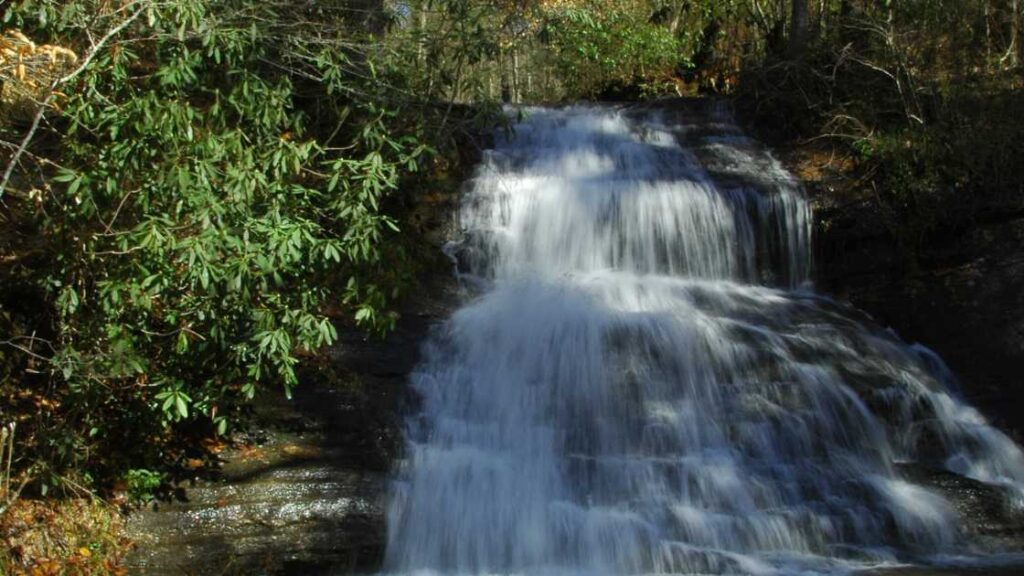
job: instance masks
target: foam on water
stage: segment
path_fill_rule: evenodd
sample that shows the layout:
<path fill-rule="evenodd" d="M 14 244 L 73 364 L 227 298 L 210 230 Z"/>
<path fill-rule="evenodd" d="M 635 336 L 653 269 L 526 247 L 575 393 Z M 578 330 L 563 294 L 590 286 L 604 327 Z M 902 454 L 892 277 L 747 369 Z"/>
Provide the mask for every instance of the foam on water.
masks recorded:
<path fill-rule="evenodd" d="M 954 508 L 938 494 L 901 476 L 896 463 L 925 462 L 1005 489 L 1008 505 L 1022 505 L 1024 458 L 1019 448 L 957 397 L 942 361 L 810 291 L 810 210 L 796 182 L 720 115 L 711 119 L 726 127 L 697 153 L 676 140 L 687 128 L 667 125 L 663 119 L 604 108 L 527 110 L 527 119 L 486 155 L 460 210 L 464 236 L 452 249 L 463 277 L 486 289 L 436 332 L 412 381 L 423 405 L 409 420 L 407 456 L 396 475 L 388 517 L 386 569 L 392 573 L 466 575 L 784 574 L 843 573 L 858 567 L 971 549 Z"/>

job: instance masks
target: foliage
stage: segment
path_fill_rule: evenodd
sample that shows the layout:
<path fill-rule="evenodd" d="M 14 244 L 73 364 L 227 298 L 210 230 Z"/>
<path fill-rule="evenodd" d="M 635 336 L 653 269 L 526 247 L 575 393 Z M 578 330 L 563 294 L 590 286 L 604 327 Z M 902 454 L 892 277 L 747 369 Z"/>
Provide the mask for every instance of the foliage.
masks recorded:
<path fill-rule="evenodd" d="M 570 94 L 597 95 L 617 86 L 637 86 L 641 91 L 652 89 L 657 82 L 667 82 L 679 69 L 688 67 L 679 39 L 669 28 L 651 22 L 651 9 L 645 3 L 595 0 L 578 5 L 547 11 L 540 37 L 556 54 L 554 65 Z"/>
<path fill-rule="evenodd" d="M 763 135 L 789 141 L 811 140 L 831 143 L 834 153 L 852 158 L 856 175 L 911 268 L 932 234 L 999 213 L 1014 213 L 1024 208 L 1024 167 L 1016 159 L 1024 155 L 1024 127 L 1016 120 L 1024 110 L 1020 100 L 1021 3 L 990 0 L 923 0 L 910 2 L 866 4 L 861 8 L 847 1 L 824 2 L 825 12 L 819 14 L 819 35 L 798 59 L 787 53 L 767 53 L 746 65 L 740 92 L 740 108 L 766 129 Z"/>
<path fill-rule="evenodd" d="M 502 44 L 508 42 L 505 15 L 495 4 L 468 0 L 421 0 L 414 11 L 410 6 L 404 13 L 395 16 L 396 26 L 388 32 L 391 49 L 385 64 L 403 79 L 402 89 L 417 94 L 429 93 L 451 101 L 460 100 L 472 101 L 487 107 L 489 101 L 484 93 L 483 75 L 493 71 L 489 66 L 502 52 Z"/>
<path fill-rule="evenodd" d="M 157 491 L 164 482 L 164 475 L 158 472 L 145 469 L 130 469 L 125 475 L 125 484 L 127 488 L 128 496 L 131 501 L 139 503 L 147 503 L 153 500 Z"/>
<path fill-rule="evenodd" d="M 300 356 L 330 345 L 338 336 L 327 309 L 342 305 L 357 325 L 379 334 L 391 328 L 397 316 L 389 307 L 411 281 L 413 264 L 399 235 L 399 188 L 438 154 L 450 154 L 451 138 L 438 127 L 450 123 L 448 111 L 432 106 L 433 92 L 408 92 L 410 72 L 395 55 L 402 48 L 377 41 L 352 18 L 345 2 L 303 3 L 261 0 L 133 2 L 18 0 L 4 6 L 3 25 L 22 30 L 27 37 L 68 47 L 78 54 L 82 71 L 41 100 L 39 128 L 12 121 L 3 126 L 3 141 L 31 143 L 2 197 L 4 221 L 15 223 L 4 239 L 3 361 L 15 381 L 3 384 L 4 407 L 18 415 L 26 446 L 23 464 L 43 488 L 75 469 L 110 479 L 134 465 L 181 459 L 167 444 L 182 432 L 225 434 L 237 406 L 269 384 L 292 391 Z"/>
<path fill-rule="evenodd" d="M 124 534 L 123 520 L 116 508 L 97 499 L 76 498 L 59 501 L 21 500 L 0 516 L 0 573 L 12 576 L 53 576 L 124 575 L 128 572 L 123 566 L 124 558 L 131 546 Z"/>
<path fill-rule="evenodd" d="M 872 184 L 880 191 L 877 200 L 892 231 L 909 257 L 914 258 L 927 243 L 930 235 L 938 231 L 958 228 L 1004 213 L 1014 214 L 1024 208 L 1024 168 L 1018 160 L 1024 156 L 1024 127 L 1014 120 L 1024 113 L 1024 104 L 1014 91 L 976 87 L 952 87 L 933 103 L 939 115 L 923 126 L 883 132 L 861 141 L 871 152 L 861 160 L 861 170 L 871 170 Z"/>
<path fill-rule="evenodd" d="M 507 102 L 576 100 L 634 96 L 643 97 L 679 92 L 678 77 L 691 69 L 693 55 L 703 47 L 706 20 L 727 13 L 722 3 L 709 0 L 690 2 L 683 0 L 503 0 L 491 2 L 421 0 L 403 3 L 390 35 L 405 38 L 403 60 L 416 62 L 423 73 L 418 76 L 415 86 L 430 88 L 440 81 L 449 80 L 451 99 L 465 102 L 499 98 Z M 460 37 L 460 50 L 451 51 L 450 39 Z"/>

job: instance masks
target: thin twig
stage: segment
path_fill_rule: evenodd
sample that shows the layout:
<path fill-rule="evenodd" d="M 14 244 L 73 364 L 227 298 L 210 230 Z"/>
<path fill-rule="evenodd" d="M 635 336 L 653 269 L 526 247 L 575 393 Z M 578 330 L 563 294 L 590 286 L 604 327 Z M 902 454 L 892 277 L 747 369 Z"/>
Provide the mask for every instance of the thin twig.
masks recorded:
<path fill-rule="evenodd" d="M 53 81 L 50 86 L 46 95 L 40 103 L 29 129 L 9 161 L 0 184 L 0 200 L 3 197 L 14 171 L 35 135 L 44 116 L 50 101 L 53 97 L 58 87 L 75 79 L 88 67 L 108 41 L 130 25 L 144 13 L 145 8 L 140 8 L 125 20 L 108 31 L 98 42 L 94 44 L 85 58 L 81 61 L 80 65 L 68 74 Z"/>

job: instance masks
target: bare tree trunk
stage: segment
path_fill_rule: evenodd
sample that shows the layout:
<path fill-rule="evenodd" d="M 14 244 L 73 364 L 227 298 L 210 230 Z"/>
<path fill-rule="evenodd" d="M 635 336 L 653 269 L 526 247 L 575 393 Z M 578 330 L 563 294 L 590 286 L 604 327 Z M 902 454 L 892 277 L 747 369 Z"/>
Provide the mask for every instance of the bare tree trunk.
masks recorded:
<path fill-rule="evenodd" d="M 1011 18 L 1010 62 L 1011 67 L 1016 67 L 1019 65 L 1021 54 L 1024 53 L 1024 44 L 1021 37 L 1021 11 L 1020 0 L 1013 0 L 1011 6 L 1012 13 Z"/>
<path fill-rule="evenodd" d="M 684 12 L 684 7 L 687 5 L 683 2 L 679 2 L 671 8 L 673 12 L 670 26 L 670 30 L 673 35 L 676 35 L 681 25 Z"/>
<path fill-rule="evenodd" d="M 810 17 L 808 0 L 792 0 L 791 26 L 789 48 L 791 57 L 799 57 L 803 54 L 805 47 L 809 30 Z"/>
<path fill-rule="evenodd" d="M 417 44 L 417 61 L 421 67 L 426 65 L 426 45 L 427 13 L 427 5 L 425 1 L 422 1 L 419 6 L 418 23 L 418 30 L 419 38 Z"/>
<path fill-rule="evenodd" d="M 992 52 L 991 29 L 991 3 L 987 0 L 984 3 L 985 35 L 985 44 L 986 48 L 985 61 L 985 68 L 992 68 Z"/>
<path fill-rule="evenodd" d="M 825 28 L 826 0 L 819 0 L 816 17 L 816 23 L 814 32 L 817 37 L 822 37 Z"/>
<path fill-rule="evenodd" d="M 517 47 L 515 43 L 513 43 L 512 48 L 512 102 L 517 103 L 521 101 L 520 93 L 519 68 L 519 59 Z"/>
<path fill-rule="evenodd" d="M 498 54 L 499 80 L 500 84 L 501 100 L 504 103 L 510 103 L 512 100 L 512 91 L 509 80 L 509 75 L 506 70 L 505 49 L 499 49 Z"/>

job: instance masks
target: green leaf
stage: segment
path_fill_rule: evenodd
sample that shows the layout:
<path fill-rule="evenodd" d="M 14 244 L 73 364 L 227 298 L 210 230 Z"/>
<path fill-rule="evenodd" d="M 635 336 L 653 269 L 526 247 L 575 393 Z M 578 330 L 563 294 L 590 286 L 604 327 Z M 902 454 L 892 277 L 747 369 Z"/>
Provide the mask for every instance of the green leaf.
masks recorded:
<path fill-rule="evenodd" d="M 58 171 L 56 175 L 51 179 L 57 182 L 66 183 L 71 182 L 79 178 L 79 174 L 76 172 L 67 168 L 62 167 Z"/>
<path fill-rule="evenodd" d="M 178 413 L 181 418 L 188 418 L 188 407 L 185 400 L 183 396 L 179 395 L 174 396 L 176 406 Z"/>

